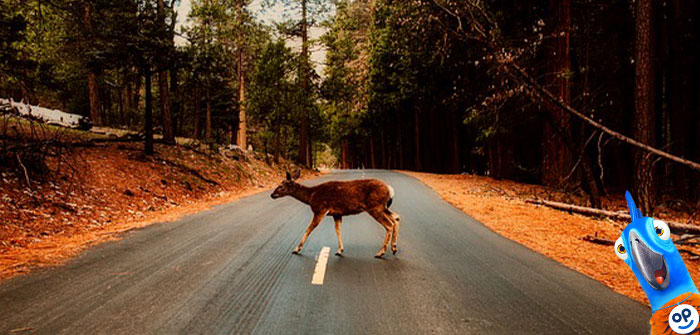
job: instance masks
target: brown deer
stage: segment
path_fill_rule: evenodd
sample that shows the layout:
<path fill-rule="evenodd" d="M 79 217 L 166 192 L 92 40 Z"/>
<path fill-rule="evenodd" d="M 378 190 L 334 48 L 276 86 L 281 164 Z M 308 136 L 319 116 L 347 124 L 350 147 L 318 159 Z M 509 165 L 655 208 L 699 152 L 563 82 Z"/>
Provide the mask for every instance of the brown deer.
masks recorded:
<path fill-rule="evenodd" d="M 365 211 L 387 230 L 381 249 L 374 257 L 381 258 L 385 253 L 389 242 L 391 238 L 391 249 L 395 255 L 397 251 L 397 242 L 400 216 L 389 210 L 394 194 L 394 189 L 381 181 L 374 179 L 368 179 L 348 181 L 331 181 L 312 187 L 308 187 L 300 184 L 295 181 L 300 175 L 299 170 L 293 175 L 286 173 L 286 179 L 272 192 L 271 197 L 275 199 L 289 195 L 310 206 L 314 215 L 298 246 L 291 252 L 296 254 L 300 252 L 310 233 L 315 229 L 325 216 L 332 216 L 335 221 L 335 226 L 338 242 L 338 250 L 335 255 L 342 256 L 344 249 L 340 229 L 343 216 L 359 214 Z"/>

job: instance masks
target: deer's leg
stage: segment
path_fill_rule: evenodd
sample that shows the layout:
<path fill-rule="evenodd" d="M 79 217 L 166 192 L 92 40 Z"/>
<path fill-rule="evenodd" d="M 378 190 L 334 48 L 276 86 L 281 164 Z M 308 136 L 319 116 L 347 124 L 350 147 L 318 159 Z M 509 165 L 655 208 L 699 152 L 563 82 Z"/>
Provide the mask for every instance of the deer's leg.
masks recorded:
<path fill-rule="evenodd" d="M 385 216 L 387 216 L 393 223 L 392 235 L 391 240 L 391 249 L 394 255 L 398 252 L 397 245 L 398 234 L 400 222 L 400 216 L 387 208 L 386 210 L 385 208 Z"/>
<path fill-rule="evenodd" d="M 295 254 L 299 254 L 302 249 L 303 246 L 311 232 L 315 229 L 322 220 L 326 213 L 315 213 L 313 218 L 312 218 L 311 222 L 301 240 L 298 246 L 294 249 L 292 253 Z"/>
<path fill-rule="evenodd" d="M 375 210 L 367 212 L 384 227 L 386 231 L 384 240 L 381 248 L 375 256 L 377 258 L 381 258 L 385 253 L 390 240 L 394 225 L 393 221 L 388 218 L 382 210 Z"/>
<path fill-rule="evenodd" d="M 337 236 L 338 242 L 338 249 L 335 255 L 342 256 L 344 249 L 344 248 L 341 237 L 341 232 L 340 230 L 342 222 L 342 216 L 334 216 L 335 224 L 335 228 Z"/>

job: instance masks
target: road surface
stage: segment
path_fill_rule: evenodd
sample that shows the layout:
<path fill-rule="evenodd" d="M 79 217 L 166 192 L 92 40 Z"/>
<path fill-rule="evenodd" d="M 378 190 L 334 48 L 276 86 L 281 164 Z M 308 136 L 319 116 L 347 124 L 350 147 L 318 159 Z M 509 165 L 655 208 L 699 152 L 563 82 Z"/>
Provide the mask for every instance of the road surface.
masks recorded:
<path fill-rule="evenodd" d="M 494 334 L 516 333 L 565 334 L 648 334 L 650 309 L 495 233 L 440 199 L 438 195 L 413 177 L 386 171 L 339 171 L 305 183 L 313 184 L 332 179 L 380 178 L 397 190 L 392 209 L 402 216 L 398 255 L 387 254 L 383 260 L 373 258 L 384 236 L 383 229 L 366 214 L 344 218 L 342 230 L 346 257 L 333 256 L 337 246 L 332 218 L 326 218 L 313 233 L 300 256 L 290 254 L 312 217 L 308 207 L 291 198 L 272 200 L 268 191 L 169 223 L 158 224 L 130 233 L 122 240 L 97 246 L 64 266 L 35 272 L 0 283 L 0 334 L 27 328 L 22 333 L 71 334 Z M 311 284 L 319 253 L 327 245 L 331 250 L 322 286 Z M 577 252 L 564 244 L 561 253 Z"/>

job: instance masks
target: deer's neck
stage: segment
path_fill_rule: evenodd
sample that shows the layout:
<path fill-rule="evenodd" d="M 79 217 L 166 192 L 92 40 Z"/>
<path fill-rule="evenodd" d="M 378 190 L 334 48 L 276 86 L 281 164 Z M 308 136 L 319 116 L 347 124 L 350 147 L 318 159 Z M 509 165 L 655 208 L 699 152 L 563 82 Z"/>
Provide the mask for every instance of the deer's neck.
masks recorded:
<path fill-rule="evenodd" d="M 313 188 L 304 186 L 305 185 L 297 184 L 293 191 L 289 194 L 296 199 L 308 205 L 310 202 L 311 195 L 313 191 Z"/>

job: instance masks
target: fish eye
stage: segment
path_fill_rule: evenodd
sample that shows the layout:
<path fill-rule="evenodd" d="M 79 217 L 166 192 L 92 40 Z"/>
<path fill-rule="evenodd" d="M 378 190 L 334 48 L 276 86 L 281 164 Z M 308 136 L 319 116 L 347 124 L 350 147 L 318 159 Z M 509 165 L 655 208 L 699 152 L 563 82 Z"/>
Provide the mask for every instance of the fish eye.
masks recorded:
<path fill-rule="evenodd" d="M 628 255 L 622 239 L 622 237 L 619 237 L 615 243 L 615 252 L 618 257 L 624 261 L 628 258 Z"/>
<path fill-rule="evenodd" d="M 658 237 L 662 240 L 668 240 L 670 237 L 670 230 L 667 224 L 663 221 L 654 219 L 653 221 L 654 231 Z"/>

